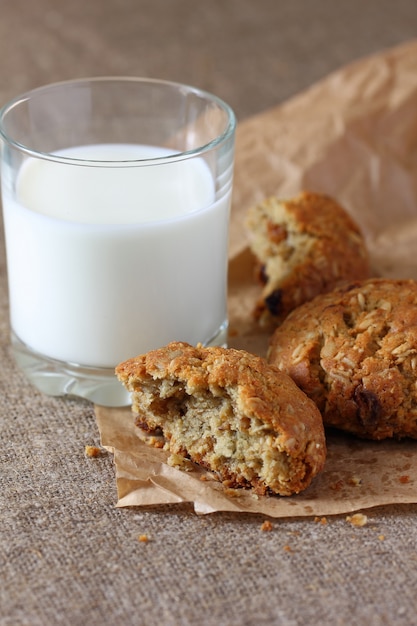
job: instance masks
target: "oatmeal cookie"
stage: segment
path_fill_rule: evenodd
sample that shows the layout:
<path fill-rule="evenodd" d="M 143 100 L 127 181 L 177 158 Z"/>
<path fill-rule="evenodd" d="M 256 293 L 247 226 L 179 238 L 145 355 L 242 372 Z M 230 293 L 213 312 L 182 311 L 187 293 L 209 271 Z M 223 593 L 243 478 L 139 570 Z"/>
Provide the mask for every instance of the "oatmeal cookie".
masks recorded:
<path fill-rule="evenodd" d="M 365 281 L 356 281 L 319 296 L 292 312 L 272 336 L 267 360 L 292 377 L 298 386 L 316 403 L 322 414 L 325 425 L 335 427 L 369 439 L 401 438 L 406 437 L 417 438 L 417 282 L 412 280 L 369 279 Z"/>
<path fill-rule="evenodd" d="M 316 406 L 295 384 L 290 378 L 259 357 L 240 350 L 215 347 L 192 346 L 182 342 L 175 342 L 122 363 L 115 369 L 118 378 L 132 394 L 132 408 L 139 429 L 165 437 L 165 447 L 172 455 L 185 457 L 214 473 L 229 488 L 253 488 L 256 493 L 290 495 L 305 489 L 324 465 L 326 453 L 324 430 L 321 416 Z"/>
<path fill-rule="evenodd" d="M 256 259 L 256 274 L 263 287 L 261 295 L 254 312 L 255 317 L 263 327 L 277 326 L 291 310 L 321 293 L 328 292 L 343 280 L 360 280 L 370 277 L 370 263 L 365 241 L 357 225 L 344 209 L 332 198 L 318 193 L 304 192 L 294 198 L 287 200 L 270 197 L 249 210 L 246 223 L 251 249 Z"/>

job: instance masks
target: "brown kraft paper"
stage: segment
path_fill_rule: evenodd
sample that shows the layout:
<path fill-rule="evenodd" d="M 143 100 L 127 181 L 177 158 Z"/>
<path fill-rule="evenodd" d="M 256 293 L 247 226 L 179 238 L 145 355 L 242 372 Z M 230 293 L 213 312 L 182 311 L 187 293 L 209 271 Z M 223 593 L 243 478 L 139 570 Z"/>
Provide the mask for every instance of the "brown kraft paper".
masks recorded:
<path fill-rule="evenodd" d="M 417 40 L 362 60 L 336 72 L 284 104 L 241 122 L 237 130 L 235 179 L 230 231 L 229 276 L 229 345 L 265 356 L 269 336 L 255 325 L 251 314 L 260 289 L 253 279 L 253 259 L 249 251 L 244 226 L 245 213 L 250 206 L 270 195 L 289 197 L 305 190 L 327 193 L 337 199 L 355 219 L 365 235 L 375 274 L 395 278 L 417 278 Z M 328 454 L 324 470 L 303 493 L 289 497 L 257 496 L 250 491 L 224 489 L 210 474 L 198 468 L 185 472 L 167 465 L 167 452 L 149 447 L 138 439 L 131 410 L 95 407 L 102 444 L 114 453 L 119 507 L 191 502 L 199 514 L 220 511 L 250 512 L 275 517 L 318 516 L 348 513 L 381 505 L 417 502 L 417 441 L 366 441 L 335 432 L 327 433 Z"/>

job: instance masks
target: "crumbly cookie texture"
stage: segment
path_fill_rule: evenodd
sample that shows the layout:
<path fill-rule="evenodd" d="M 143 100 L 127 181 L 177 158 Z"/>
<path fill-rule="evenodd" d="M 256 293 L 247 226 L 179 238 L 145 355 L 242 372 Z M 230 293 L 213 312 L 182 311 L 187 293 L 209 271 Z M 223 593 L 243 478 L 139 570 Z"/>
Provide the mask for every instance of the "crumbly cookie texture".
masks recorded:
<path fill-rule="evenodd" d="M 406 437 L 417 438 L 417 282 L 410 280 L 372 279 L 350 283 L 301 306 L 290 314 L 280 327 L 275 330 L 272 336 L 267 360 L 292 377 L 298 386 L 315 402 L 322 413 L 325 425 L 335 427 L 369 439 L 401 438 Z"/>
<path fill-rule="evenodd" d="M 250 247 L 257 261 L 256 274 L 263 287 L 261 295 L 254 312 L 255 317 L 263 327 L 277 326 L 293 309 L 321 293 L 328 292 L 344 280 L 362 280 L 371 276 L 369 258 L 364 238 L 359 228 L 346 211 L 333 199 L 325 195 L 304 191 L 296 197 L 285 201 L 272 196 L 248 210 L 246 223 Z"/>
<path fill-rule="evenodd" d="M 286 496 L 303 491 L 323 467 L 326 455 L 326 446 L 322 418 L 316 406 L 295 384 L 290 378 L 259 357 L 240 350 L 215 347 L 192 346 L 182 342 L 175 342 L 164 347 L 121 363 L 115 370 L 118 378 L 132 394 L 132 407 L 139 428 L 151 434 L 162 434 L 165 440 L 165 448 L 175 457 L 181 456 L 189 459 L 212 472 L 225 486 L 251 488 L 258 494 L 278 494 Z"/>

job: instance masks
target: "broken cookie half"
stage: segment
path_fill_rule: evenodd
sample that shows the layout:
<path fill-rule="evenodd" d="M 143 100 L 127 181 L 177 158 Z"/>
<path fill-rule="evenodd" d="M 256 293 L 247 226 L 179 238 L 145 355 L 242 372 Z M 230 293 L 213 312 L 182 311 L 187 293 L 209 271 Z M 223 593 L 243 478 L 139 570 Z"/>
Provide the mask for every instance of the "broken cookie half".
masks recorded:
<path fill-rule="evenodd" d="M 161 445 L 158 435 L 163 437 L 164 446 L 172 455 L 184 457 L 209 470 L 229 488 L 253 488 L 257 494 L 291 495 L 304 490 L 324 466 L 326 454 L 325 436 L 321 415 L 315 404 L 296 385 L 290 378 L 261 358 L 244 351 L 217 347 L 194 347 L 184 342 L 174 342 L 164 347 L 125 361 L 116 368 L 118 378 L 132 394 L 132 408 L 138 427 L 151 435 L 150 442 L 157 446 Z"/>
<path fill-rule="evenodd" d="M 337 201 L 327 195 L 310 192 L 302 192 L 297 196 L 286 200 L 271 196 L 248 210 L 246 224 L 250 247 L 256 260 L 256 275 L 263 286 L 261 296 L 255 307 L 254 314 L 261 326 L 273 328 L 281 323 L 292 310 L 321 293 L 326 293 L 342 282 L 368 278 L 371 274 L 369 257 L 364 236 L 353 219 Z"/>

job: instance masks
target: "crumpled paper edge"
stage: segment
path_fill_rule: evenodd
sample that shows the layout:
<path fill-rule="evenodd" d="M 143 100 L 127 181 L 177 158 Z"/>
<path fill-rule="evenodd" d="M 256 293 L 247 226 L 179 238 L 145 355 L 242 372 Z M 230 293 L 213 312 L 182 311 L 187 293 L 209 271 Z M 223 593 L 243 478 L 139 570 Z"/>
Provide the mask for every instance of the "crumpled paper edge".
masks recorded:
<path fill-rule="evenodd" d="M 248 208 L 272 194 L 285 199 L 306 190 L 329 194 L 338 200 L 359 224 L 365 236 L 375 274 L 393 278 L 417 278 L 417 255 L 412 253 L 417 247 L 417 115 L 417 39 L 354 62 L 334 72 L 282 104 L 243 121 L 237 128 L 233 207 L 230 235 L 230 257 L 236 257 L 248 246 L 243 219 Z"/>
<path fill-rule="evenodd" d="M 160 449 L 152 448 L 139 439 L 134 422 L 134 417 L 129 407 L 118 409 L 96 406 L 95 413 L 101 437 L 101 445 L 113 453 L 116 470 L 117 507 L 154 506 L 165 504 L 192 504 L 197 515 L 217 512 L 256 513 L 275 518 L 317 516 L 344 514 L 388 504 L 417 502 L 417 465 L 416 442 L 405 440 L 401 442 L 393 441 L 376 442 L 364 441 L 337 433 L 331 433 L 327 435 L 328 454 L 325 467 L 306 490 L 294 496 L 257 496 L 249 490 L 227 490 L 205 471 L 197 467 L 192 471 L 186 472 L 167 465 L 167 453 Z"/>

